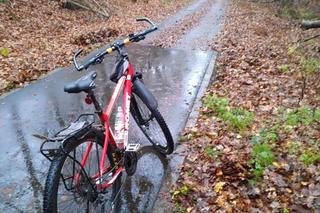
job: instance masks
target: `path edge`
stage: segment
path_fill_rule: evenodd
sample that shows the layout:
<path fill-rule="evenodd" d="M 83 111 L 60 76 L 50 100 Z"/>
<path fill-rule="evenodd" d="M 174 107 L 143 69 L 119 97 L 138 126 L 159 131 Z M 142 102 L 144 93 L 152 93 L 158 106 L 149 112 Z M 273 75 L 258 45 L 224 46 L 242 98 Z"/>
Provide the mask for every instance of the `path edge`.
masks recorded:
<path fill-rule="evenodd" d="M 187 119 L 185 126 L 185 128 L 189 128 L 193 127 L 196 123 L 199 115 L 199 111 L 202 105 L 202 98 L 206 91 L 209 85 L 214 81 L 216 76 L 215 67 L 216 59 L 218 56 L 218 52 L 213 52 L 213 53 L 208 64 L 203 78 L 192 107 Z M 179 168 L 174 169 L 170 168 L 166 172 L 163 184 L 159 192 L 156 200 L 153 206 L 153 213 L 161 213 L 172 212 L 175 208 L 174 204 L 171 202 L 170 191 L 173 184 L 177 182 L 179 176 L 180 170 Z M 170 159 L 170 161 L 176 161 L 180 165 L 182 165 L 186 157 L 184 153 L 187 147 L 180 143 L 176 143 L 178 144 L 175 151 L 173 155 Z"/>

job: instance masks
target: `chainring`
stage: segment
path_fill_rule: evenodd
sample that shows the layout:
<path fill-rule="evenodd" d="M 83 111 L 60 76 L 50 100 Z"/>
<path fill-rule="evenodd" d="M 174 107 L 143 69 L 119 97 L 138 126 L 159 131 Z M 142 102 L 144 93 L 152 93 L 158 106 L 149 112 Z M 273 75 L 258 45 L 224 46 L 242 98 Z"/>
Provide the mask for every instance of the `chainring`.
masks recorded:
<path fill-rule="evenodd" d="M 126 152 L 125 155 L 124 160 L 124 164 L 126 172 L 129 176 L 131 176 L 135 173 L 137 166 L 138 159 L 137 156 L 136 152 Z"/>

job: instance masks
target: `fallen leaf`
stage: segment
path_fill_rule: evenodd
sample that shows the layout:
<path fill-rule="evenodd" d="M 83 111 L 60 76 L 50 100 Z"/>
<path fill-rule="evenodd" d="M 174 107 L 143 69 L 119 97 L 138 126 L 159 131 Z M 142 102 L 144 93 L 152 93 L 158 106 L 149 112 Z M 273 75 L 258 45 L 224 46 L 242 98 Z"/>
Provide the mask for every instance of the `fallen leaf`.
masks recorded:
<path fill-rule="evenodd" d="M 214 190 L 217 194 L 218 193 L 221 191 L 226 183 L 227 182 L 219 182 L 215 185 Z"/>

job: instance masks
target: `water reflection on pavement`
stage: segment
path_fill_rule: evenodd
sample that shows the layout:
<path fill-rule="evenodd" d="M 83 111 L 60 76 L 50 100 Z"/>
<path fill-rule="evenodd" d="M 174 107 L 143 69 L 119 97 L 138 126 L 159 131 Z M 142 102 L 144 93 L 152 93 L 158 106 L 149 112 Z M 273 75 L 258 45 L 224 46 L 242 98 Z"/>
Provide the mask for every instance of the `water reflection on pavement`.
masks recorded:
<path fill-rule="evenodd" d="M 41 212 L 42 200 L 42 192 L 45 178 L 50 164 L 39 152 L 41 141 L 31 135 L 38 134 L 48 136 L 52 135 L 82 113 L 87 112 L 93 112 L 92 108 L 84 103 L 85 94 L 67 94 L 63 92 L 63 86 L 68 82 L 75 80 L 85 73 L 73 72 L 71 68 L 64 68 L 51 74 L 44 78 L 24 88 L 0 98 L 0 163 L 0 212 Z M 197 51 L 185 51 L 174 49 L 162 49 L 153 47 L 133 45 L 129 50 L 129 55 L 135 68 L 143 73 L 145 83 L 158 100 L 160 109 L 175 139 L 177 139 L 178 133 L 184 126 L 206 68 L 213 54 Z M 168 166 L 167 160 L 150 146 L 138 128 L 131 121 L 130 138 L 131 143 L 140 143 L 144 146 L 139 153 L 140 157 L 136 174 L 126 180 L 121 197 L 121 212 L 150 212 L 156 199 Z M 103 64 L 92 67 L 98 72 L 96 94 L 102 103 L 106 103 L 110 96 L 114 84 L 108 79 L 116 57 L 112 56 L 105 59 Z"/>

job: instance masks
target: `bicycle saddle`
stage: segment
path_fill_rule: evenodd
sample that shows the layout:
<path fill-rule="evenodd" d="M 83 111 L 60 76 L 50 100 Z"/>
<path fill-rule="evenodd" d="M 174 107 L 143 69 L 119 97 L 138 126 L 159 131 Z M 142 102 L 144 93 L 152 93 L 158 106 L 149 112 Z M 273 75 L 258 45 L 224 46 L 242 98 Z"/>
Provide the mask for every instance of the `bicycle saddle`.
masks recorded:
<path fill-rule="evenodd" d="M 94 71 L 92 71 L 90 72 L 84 76 L 73 82 L 69 83 L 68 84 L 64 86 L 64 91 L 70 93 L 78 93 L 84 91 L 84 92 L 88 92 L 96 86 L 94 82 L 95 77 L 96 79 L 97 73 Z"/>

